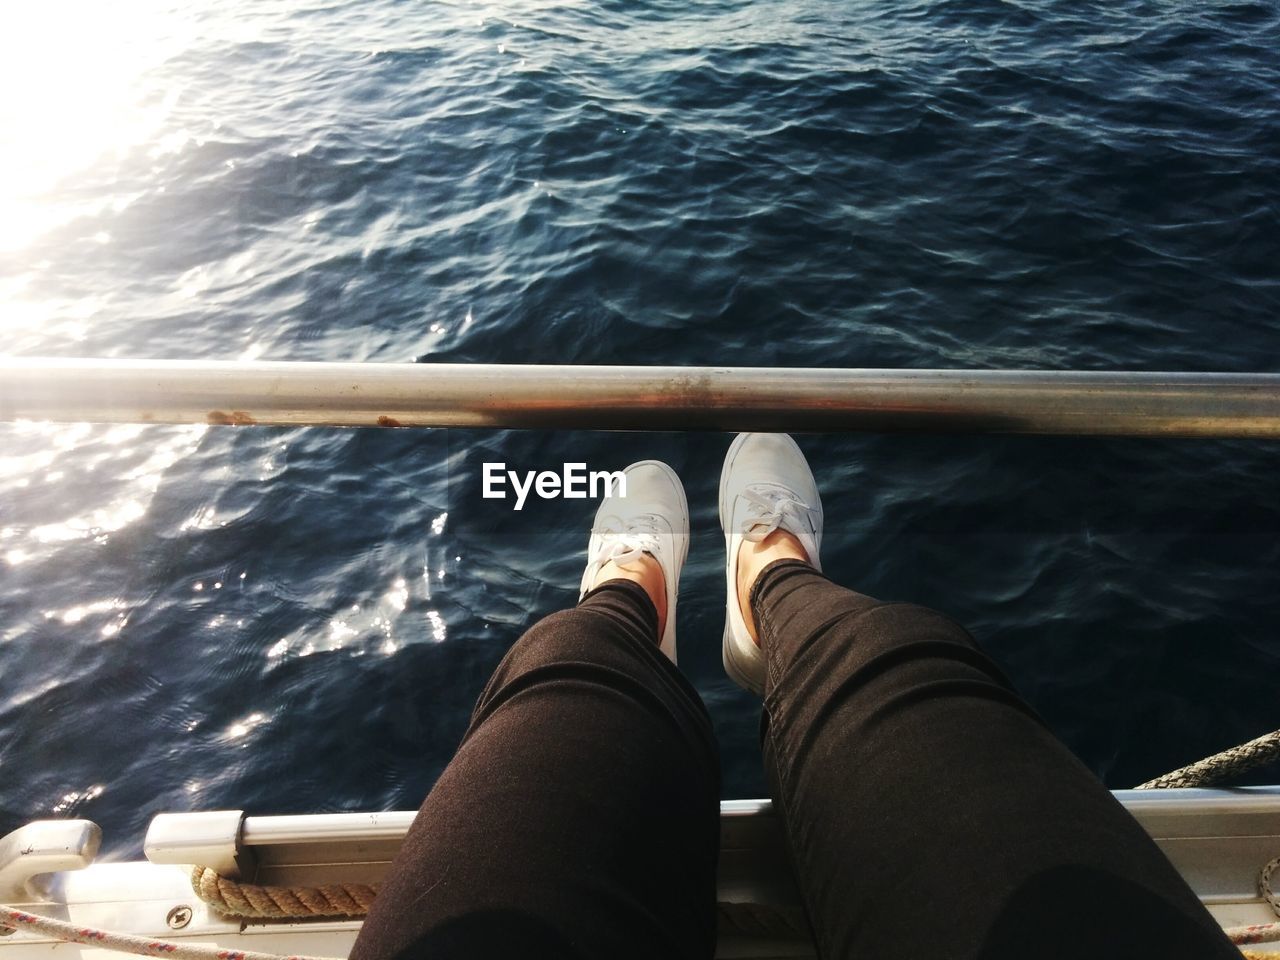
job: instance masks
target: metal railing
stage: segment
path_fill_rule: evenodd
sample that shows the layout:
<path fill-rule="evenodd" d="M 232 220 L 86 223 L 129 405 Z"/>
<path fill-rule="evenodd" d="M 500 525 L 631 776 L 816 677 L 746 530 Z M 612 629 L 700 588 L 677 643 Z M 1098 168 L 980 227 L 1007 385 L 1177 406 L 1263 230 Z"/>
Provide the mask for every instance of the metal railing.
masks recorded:
<path fill-rule="evenodd" d="M 0 421 L 26 420 L 289 425 L 459 427 L 550 429 L 776 431 L 896 431 L 1195 437 L 1280 438 L 1280 374 L 620 366 L 187 361 L 18 358 L 0 358 Z"/>

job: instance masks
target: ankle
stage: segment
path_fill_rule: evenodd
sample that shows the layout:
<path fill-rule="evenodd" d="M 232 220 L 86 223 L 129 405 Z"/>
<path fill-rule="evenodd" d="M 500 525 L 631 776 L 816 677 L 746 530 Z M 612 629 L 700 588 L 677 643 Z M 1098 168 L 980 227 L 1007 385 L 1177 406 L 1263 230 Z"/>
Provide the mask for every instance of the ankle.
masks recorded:
<path fill-rule="evenodd" d="M 750 602 L 751 593 L 758 578 L 765 568 L 778 560 L 793 559 L 812 565 L 811 560 L 798 539 L 786 530 L 777 529 L 760 541 L 743 540 L 738 553 L 736 587 L 739 606 L 750 637 L 758 646 L 760 642 Z"/>
<path fill-rule="evenodd" d="M 657 638 L 662 638 L 665 629 L 667 613 L 665 575 L 659 562 L 652 556 L 646 553 L 623 565 L 611 560 L 605 563 L 598 572 L 589 589 L 593 589 L 609 580 L 625 580 L 636 583 L 644 589 L 657 611 Z"/>

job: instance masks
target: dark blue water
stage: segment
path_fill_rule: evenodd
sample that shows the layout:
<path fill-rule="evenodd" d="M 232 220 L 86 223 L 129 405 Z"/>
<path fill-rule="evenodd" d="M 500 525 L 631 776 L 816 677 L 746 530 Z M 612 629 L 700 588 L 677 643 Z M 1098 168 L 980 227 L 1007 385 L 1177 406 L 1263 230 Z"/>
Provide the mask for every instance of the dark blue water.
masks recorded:
<path fill-rule="evenodd" d="M 730 0 L 463 4 L 195 0 L 47 17 L 11 43 L 26 94 L 7 125 L 0 233 L 0 349 L 18 355 L 998 368 L 1280 371 L 1280 10 L 1267 3 Z M 148 818 L 160 811 L 237 807 L 258 814 L 414 807 L 448 760 L 486 675 L 527 625 L 574 600 L 591 508 L 573 500 L 502 512 L 478 499 L 465 465 L 487 458 L 529 470 L 582 459 L 598 469 L 661 456 L 685 478 L 695 529 L 678 612 L 681 664 L 708 702 L 722 743 L 725 797 L 762 795 L 755 702 L 726 679 L 719 664 L 723 564 L 713 496 L 728 436 L 18 425 L 0 427 L 0 831 L 37 817 L 74 814 L 100 821 L 116 854 L 137 853 Z M 826 499 L 828 572 L 866 593 L 932 604 L 967 624 L 1059 733 L 1111 787 L 1125 786 L 1279 725 L 1280 445 L 1262 442 L 812 435 L 802 438 Z"/>

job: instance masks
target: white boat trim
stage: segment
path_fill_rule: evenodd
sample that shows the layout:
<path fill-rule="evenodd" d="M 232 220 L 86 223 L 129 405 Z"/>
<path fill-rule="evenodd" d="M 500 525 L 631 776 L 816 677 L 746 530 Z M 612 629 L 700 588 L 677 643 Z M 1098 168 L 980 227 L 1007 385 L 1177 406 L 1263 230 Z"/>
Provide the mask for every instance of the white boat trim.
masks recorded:
<path fill-rule="evenodd" d="M 190 865 L 218 862 L 255 883 L 310 886 L 339 879 L 372 883 L 383 877 L 415 815 L 412 811 L 259 817 L 245 817 L 238 811 L 162 814 L 154 819 L 144 845 L 148 860 L 122 863 L 105 862 L 33 878 L 35 895 L 16 905 L 88 926 L 286 954 L 346 955 L 359 927 L 359 921 L 241 922 L 219 918 L 191 893 Z M 1280 786 L 1116 792 L 1116 797 L 1142 824 L 1223 926 L 1273 922 L 1275 917 L 1256 889 L 1258 870 L 1280 852 Z M 721 803 L 721 852 L 718 897 L 722 902 L 765 904 L 794 909 L 800 900 L 787 860 L 780 827 L 768 800 L 736 800 Z M 812 944 L 803 940 L 772 940 L 723 935 L 716 955 L 724 958 L 813 956 Z M 47 956 L 48 942 L 19 935 L 0 938 L 0 960 L 30 960 Z M 101 960 L 102 952 L 68 943 L 55 948 L 61 956 Z M 191 919 L 175 930 L 169 920 L 184 907 Z M 922 890 L 921 909 L 927 909 L 928 893 Z"/>

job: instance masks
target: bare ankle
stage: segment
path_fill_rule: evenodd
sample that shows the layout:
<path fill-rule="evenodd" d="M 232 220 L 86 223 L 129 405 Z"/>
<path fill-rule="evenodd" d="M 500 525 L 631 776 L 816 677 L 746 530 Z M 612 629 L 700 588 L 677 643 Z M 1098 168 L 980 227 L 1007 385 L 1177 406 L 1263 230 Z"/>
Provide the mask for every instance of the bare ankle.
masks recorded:
<path fill-rule="evenodd" d="M 750 602 L 751 591 L 761 572 L 770 564 L 782 559 L 795 559 L 807 563 L 811 561 L 799 540 L 786 530 L 777 529 L 760 541 L 744 540 L 739 549 L 736 586 L 739 606 L 750 637 L 758 646 L 760 642 Z"/>
<path fill-rule="evenodd" d="M 643 588 L 653 603 L 658 615 L 657 638 L 662 638 L 667 620 L 667 606 L 665 577 L 660 563 L 647 553 L 622 565 L 610 560 L 601 567 L 591 586 L 593 588 L 609 580 L 623 579 L 636 583 Z"/>

